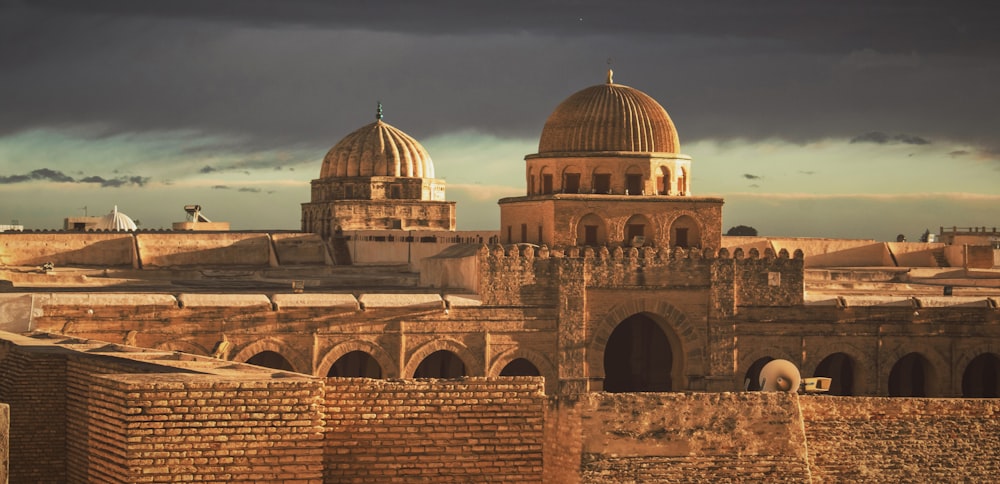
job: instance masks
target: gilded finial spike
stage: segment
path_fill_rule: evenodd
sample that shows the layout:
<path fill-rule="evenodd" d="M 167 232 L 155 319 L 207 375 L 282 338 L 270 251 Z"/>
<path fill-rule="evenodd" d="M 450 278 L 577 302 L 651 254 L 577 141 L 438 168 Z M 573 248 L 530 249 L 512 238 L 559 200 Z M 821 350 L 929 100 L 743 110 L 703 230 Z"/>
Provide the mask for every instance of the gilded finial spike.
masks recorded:
<path fill-rule="evenodd" d="M 378 121 L 383 119 L 383 111 L 381 102 L 379 101 L 377 105 L 377 113 L 376 117 Z"/>
<path fill-rule="evenodd" d="M 607 77 L 607 84 L 613 84 L 613 70 L 609 68 L 608 70 Z"/>

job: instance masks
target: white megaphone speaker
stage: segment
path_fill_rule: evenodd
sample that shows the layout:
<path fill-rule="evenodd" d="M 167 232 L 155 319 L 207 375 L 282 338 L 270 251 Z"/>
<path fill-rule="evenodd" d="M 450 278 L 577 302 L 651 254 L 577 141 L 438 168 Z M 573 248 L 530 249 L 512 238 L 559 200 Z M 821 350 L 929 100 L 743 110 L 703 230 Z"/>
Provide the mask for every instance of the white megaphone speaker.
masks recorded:
<path fill-rule="evenodd" d="M 801 380 L 800 372 L 793 363 L 787 360 L 777 359 L 769 362 L 761 369 L 759 380 L 761 391 L 772 391 L 797 392 L 800 386 Z"/>

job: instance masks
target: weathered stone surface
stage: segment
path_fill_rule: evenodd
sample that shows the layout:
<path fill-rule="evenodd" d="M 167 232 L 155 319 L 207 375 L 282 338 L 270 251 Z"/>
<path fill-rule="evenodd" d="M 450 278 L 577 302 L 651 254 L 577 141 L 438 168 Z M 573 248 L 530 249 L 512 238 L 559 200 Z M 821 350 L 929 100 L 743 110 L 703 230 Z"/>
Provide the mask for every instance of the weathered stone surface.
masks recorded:
<path fill-rule="evenodd" d="M 265 295 L 259 294 L 209 294 L 185 293 L 179 295 L 177 299 L 181 305 L 186 308 L 213 307 L 229 307 L 236 308 L 259 307 L 270 309 L 272 306 L 271 300 Z"/>
<path fill-rule="evenodd" d="M 342 308 L 354 310 L 360 310 L 359 301 L 351 294 L 275 294 L 271 299 L 278 310 L 292 308 Z"/>
<path fill-rule="evenodd" d="M 445 308 L 444 301 L 439 294 L 403 294 L 367 293 L 359 296 L 358 300 L 366 310 L 369 308 L 400 308 L 404 307 L 411 308 L 423 307 L 430 308 Z"/>

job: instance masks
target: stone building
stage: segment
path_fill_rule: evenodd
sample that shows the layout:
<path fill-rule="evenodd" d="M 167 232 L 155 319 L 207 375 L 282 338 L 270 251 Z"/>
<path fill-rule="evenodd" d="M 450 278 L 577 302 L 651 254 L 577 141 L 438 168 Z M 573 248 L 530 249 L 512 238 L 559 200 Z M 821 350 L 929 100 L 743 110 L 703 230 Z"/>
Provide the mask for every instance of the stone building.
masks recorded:
<path fill-rule="evenodd" d="M 386 229 L 409 230 L 455 230 L 455 203 L 445 201 L 445 181 L 435 178 L 434 166 L 429 154 L 420 143 L 402 131 L 383 121 L 382 107 L 380 103 L 375 122 L 364 126 L 346 136 L 331 149 L 324 158 L 319 178 L 312 181 L 311 201 L 302 205 L 302 231 L 316 233 L 326 238 L 345 230 Z"/>
<path fill-rule="evenodd" d="M 691 158 L 681 153 L 677 130 L 667 112 L 657 101 L 637 89 L 615 83 L 609 70 L 606 83 L 581 90 L 563 101 L 548 118 L 540 136 L 538 153 L 526 156 L 526 196 L 501 199 L 501 240 L 507 243 L 531 243 L 552 246 L 587 246 L 612 245 L 715 248 L 720 247 L 722 199 L 691 196 Z"/>

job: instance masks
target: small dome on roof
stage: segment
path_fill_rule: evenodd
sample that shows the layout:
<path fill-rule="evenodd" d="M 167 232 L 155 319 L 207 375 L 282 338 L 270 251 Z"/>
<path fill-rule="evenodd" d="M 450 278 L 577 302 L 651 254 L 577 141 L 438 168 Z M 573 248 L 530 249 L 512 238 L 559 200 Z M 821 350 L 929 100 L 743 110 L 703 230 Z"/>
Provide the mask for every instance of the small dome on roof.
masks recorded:
<path fill-rule="evenodd" d="M 367 177 L 374 176 L 434 178 L 434 166 L 429 154 L 420 143 L 402 131 L 381 120 L 381 104 L 376 122 L 367 125 L 349 134 L 334 146 L 325 156 L 319 178 L 342 177 Z"/>
<path fill-rule="evenodd" d="M 680 145 L 676 127 L 663 107 L 652 97 L 634 88 L 614 83 L 609 69 L 607 82 L 581 90 L 565 100 L 552 112 L 542 131 L 539 144 L 539 153 L 558 152 L 583 152 L 608 151 L 680 153 Z"/>
<path fill-rule="evenodd" d="M 100 221 L 93 227 L 97 230 L 131 231 L 137 230 L 137 226 L 131 218 L 122 212 L 119 212 L 117 206 L 114 206 L 113 210 L 108 214 L 102 217 Z"/>

